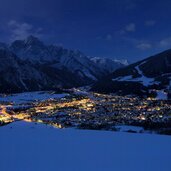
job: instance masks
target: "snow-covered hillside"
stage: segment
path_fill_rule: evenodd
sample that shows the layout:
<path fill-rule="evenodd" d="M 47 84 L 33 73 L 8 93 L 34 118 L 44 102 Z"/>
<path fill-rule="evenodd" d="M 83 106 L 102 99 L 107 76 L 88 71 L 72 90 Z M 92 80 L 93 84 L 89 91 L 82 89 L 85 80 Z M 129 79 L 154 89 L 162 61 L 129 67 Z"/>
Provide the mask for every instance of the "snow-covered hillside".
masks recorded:
<path fill-rule="evenodd" d="M 106 80 L 101 80 L 96 84 L 94 85 L 92 90 L 102 92 L 112 93 L 129 94 L 134 94 L 142 96 L 157 96 L 162 92 L 167 92 L 170 84 L 171 78 L 171 50 L 168 50 L 163 52 L 147 58 L 127 66 L 123 68 L 121 68 L 113 72 L 113 74 L 109 74 L 106 78 Z"/>
<path fill-rule="evenodd" d="M 90 131 L 70 129 L 65 129 L 61 130 L 53 128 L 49 126 L 39 124 L 20 122 L 16 122 L 0 128 L 0 138 L 1 136 L 0 145 L 1 149 L 0 162 L 0 170 L 3 171 L 52 171 L 56 170 L 63 171 L 140 171 L 171 171 L 171 165 L 170 160 L 171 156 L 171 140 L 170 136 L 166 136 L 142 134 L 121 133 L 102 131 Z"/>
<path fill-rule="evenodd" d="M 116 81 L 127 81 L 132 82 L 130 81 L 134 82 L 138 82 L 144 85 L 145 86 L 149 86 L 155 84 L 160 84 L 160 82 L 155 81 L 155 78 L 150 78 L 145 76 L 140 68 L 145 62 L 143 62 L 141 63 L 135 67 L 135 71 L 137 72 L 138 76 L 139 77 L 134 78 L 133 75 L 130 74 L 130 75 L 122 77 L 119 77 L 111 80 Z"/>

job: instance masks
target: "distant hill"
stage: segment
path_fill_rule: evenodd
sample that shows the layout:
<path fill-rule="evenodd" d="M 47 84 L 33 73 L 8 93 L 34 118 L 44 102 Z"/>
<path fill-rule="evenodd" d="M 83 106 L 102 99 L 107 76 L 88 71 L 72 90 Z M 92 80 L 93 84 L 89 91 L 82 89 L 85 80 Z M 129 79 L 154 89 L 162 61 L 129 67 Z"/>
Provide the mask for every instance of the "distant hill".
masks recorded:
<path fill-rule="evenodd" d="M 171 76 L 171 49 L 166 51 L 165 51 L 156 55 L 152 56 L 123 68 L 117 70 L 100 80 L 96 83 L 93 85 L 92 90 L 95 91 L 108 93 L 129 94 L 134 94 L 142 96 L 149 96 L 154 95 L 155 97 L 158 90 L 167 91 L 170 84 Z"/>

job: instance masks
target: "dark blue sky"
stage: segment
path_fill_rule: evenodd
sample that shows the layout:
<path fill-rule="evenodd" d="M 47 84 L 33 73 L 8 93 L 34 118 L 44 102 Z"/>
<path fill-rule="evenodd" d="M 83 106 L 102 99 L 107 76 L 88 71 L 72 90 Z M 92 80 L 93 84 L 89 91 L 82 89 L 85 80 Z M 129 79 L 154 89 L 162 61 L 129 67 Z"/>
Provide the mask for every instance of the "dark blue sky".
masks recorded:
<path fill-rule="evenodd" d="M 22 39 L 30 34 L 37 36 L 49 43 L 62 44 L 64 47 L 72 49 L 79 49 L 87 55 L 92 56 L 108 57 L 121 59 L 125 58 L 132 62 L 149 56 L 166 49 L 171 48 L 171 1 L 169 0 L 0 0 L 0 41 L 4 41 L 8 42 L 17 39 Z"/>

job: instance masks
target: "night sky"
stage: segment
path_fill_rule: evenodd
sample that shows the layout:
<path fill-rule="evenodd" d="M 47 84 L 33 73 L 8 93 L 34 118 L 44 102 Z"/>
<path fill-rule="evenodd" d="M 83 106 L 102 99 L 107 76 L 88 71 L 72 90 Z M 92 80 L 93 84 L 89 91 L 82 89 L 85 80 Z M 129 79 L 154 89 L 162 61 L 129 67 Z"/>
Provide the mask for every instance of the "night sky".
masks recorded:
<path fill-rule="evenodd" d="M 0 0 L 0 42 L 9 42 L 18 39 L 23 39 L 31 34 L 39 37 L 48 43 L 55 43 L 71 49 L 78 49 L 87 55 L 92 56 L 106 57 L 122 59 L 127 59 L 131 62 L 133 62 L 144 58 L 167 49 L 171 48 L 171 0 Z"/>

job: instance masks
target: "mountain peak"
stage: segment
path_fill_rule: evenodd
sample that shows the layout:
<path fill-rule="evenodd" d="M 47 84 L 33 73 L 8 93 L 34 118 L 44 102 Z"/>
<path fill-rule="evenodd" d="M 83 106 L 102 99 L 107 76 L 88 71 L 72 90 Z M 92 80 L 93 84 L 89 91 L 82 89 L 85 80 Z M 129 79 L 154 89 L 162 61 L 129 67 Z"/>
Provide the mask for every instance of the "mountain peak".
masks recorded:
<path fill-rule="evenodd" d="M 43 42 L 39 40 L 40 39 L 32 35 L 29 36 L 23 41 L 27 44 L 42 44 L 43 46 Z"/>

